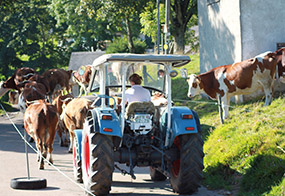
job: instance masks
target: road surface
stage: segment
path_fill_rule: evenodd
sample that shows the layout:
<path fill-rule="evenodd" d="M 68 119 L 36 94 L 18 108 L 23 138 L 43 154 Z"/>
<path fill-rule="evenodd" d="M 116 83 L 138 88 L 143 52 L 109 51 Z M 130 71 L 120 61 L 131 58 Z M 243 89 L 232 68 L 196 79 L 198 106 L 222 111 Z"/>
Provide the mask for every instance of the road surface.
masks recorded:
<path fill-rule="evenodd" d="M 86 195 L 82 184 L 76 183 L 73 179 L 73 171 L 72 154 L 67 153 L 67 147 L 59 147 L 59 139 L 57 135 L 54 145 L 54 151 L 53 153 L 54 167 L 45 164 L 45 170 L 38 170 L 38 163 L 36 160 L 36 154 L 30 147 L 28 148 L 29 172 L 31 177 L 43 178 L 47 180 L 47 188 L 38 190 L 18 190 L 10 188 L 10 182 L 12 178 L 27 177 L 27 171 L 24 141 L 16 130 L 12 123 L 13 122 L 21 134 L 24 134 L 23 123 L 23 115 L 19 112 L 13 112 L 9 114 L 11 120 L 5 115 L 0 116 L 0 188 L 0 196 L 60 196 L 66 195 L 71 196 L 81 196 Z M 122 176 L 119 171 L 115 170 L 113 177 L 112 189 L 109 195 L 116 196 L 125 196 L 129 195 L 134 196 L 157 196 L 162 195 L 167 196 L 176 195 L 172 190 L 169 181 L 159 182 L 154 183 L 150 179 L 148 168 L 135 168 L 137 180 L 132 180 L 130 176 Z M 222 194 L 216 191 L 207 190 L 205 187 L 201 187 L 198 192 L 191 196 L 221 196 Z M 34 142 L 32 145 L 35 148 Z"/>

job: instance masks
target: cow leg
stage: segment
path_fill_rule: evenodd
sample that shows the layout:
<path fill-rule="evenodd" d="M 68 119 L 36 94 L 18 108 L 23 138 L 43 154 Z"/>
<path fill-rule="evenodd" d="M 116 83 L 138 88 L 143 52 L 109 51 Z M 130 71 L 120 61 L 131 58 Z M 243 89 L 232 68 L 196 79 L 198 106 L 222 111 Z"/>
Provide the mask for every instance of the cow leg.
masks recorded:
<path fill-rule="evenodd" d="M 65 146 L 67 146 L 69 142 L 68 137 L 68 131 L 65 127 L 64 129 L 65 134 L 65 138 L 64 142 Z"/>
<path fill-rule="evenodd" d="M 229 114 L 230 99 L 227 95 L 223 95 L 225 96 L 221 97 L 223 112 L 223 118 L 224 120 L 228 118 Z"/>
<path fill-rule="evenodd" d="M 81 84 L 80 87 L 80 92 L 78 96 L 79 97 L 81 97 L 83 92 L 83 88 L 84 88 Z"/>
<path fill-rule="evenodd" d="M 272 97 L 273 93 L 272 88 L 268 87 L 270 88 L 264 88 L 265 96 L 265 106 L 266 106 L 270 105 L 272 101 Z"/>
<path fill-rule="evenodd" d="M 40 142 L 40 139 L 39 138 L 35 138 L 35 142 L 37 150 L 37 161 L 40 162 L 41 160 L 41 154 L 42 150 Z"/>
<path fill-rule="evenodd" d="M 49 161 L 52 165 L 53 163 L 52 155 L 53 147 L 53 143 L 55 138 L 56 132 L 56 126 L 49 126 L 48 130 L 48 134 L 46 142 L 48 155 L 49 155 Z"/>
<path fill-rule="evenodd" d="M 69 130 L 70 140 L 69 151 L 67 152 L 72 153 L 73 151 L 73 142 L 75 135 L 73 130 L 71 130 L 70 132 Z"/>
<path fill-rule="evenodd" d="M 57 132 L 59 137 L 60 137 L 60 145 L 61 147 L 65 146 L 65 144 L 62 137 L 62 133 L 64 130 L 63 126 L 63 122 L 60 120 L 58 124 L 58 128 Z"/>
<path fill-rule="evenodd" d="M 87 87 L 88 86 L 84 85 L 84 89 L 85 97 L 87 94 Z"/>
<path fill-rule="evenodd" d="M 36 142 L 36 146 L 38 151 L 38 156 L 39 168 L 40 170 L 44 169 L 44 161 L 43 157 L 45 158 L 46 156 L 43 143 L 42 140 L 38 139 L 40 138 L 35 138 Z"/>

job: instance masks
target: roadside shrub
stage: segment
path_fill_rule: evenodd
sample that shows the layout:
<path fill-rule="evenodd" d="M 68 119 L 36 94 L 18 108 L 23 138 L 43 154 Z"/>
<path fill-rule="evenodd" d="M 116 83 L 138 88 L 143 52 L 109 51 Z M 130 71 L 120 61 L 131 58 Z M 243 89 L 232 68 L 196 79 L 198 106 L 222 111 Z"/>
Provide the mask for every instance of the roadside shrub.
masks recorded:
<path fill-rule="evenodd" d="M 108 47 L 107 46 L 106 53 L 130 53 L 128 46 L 128 41 L 126 36 L 122 37 L 124 38 L 119 38 L 115 39 Z M 140 40 L 141 39 L 133 39 L 135 50 L 134 54 L 135 53 L 137 54 L 141 54 L 145 53 L 147 46 L 145 42 Z"/>

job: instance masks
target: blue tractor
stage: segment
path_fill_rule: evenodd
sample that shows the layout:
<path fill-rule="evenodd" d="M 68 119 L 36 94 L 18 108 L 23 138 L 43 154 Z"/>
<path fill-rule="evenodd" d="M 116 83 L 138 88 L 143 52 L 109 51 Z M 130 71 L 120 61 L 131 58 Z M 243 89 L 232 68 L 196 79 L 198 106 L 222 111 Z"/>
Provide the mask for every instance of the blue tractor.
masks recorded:
<path fill-rule="evenodd" d="M 174 192 L 181 194 L 189 194 L 197 191 L 202 179 L 203 161 L 203 143 L 198 115 L 187 107 L 173 105 L 171 98 L 171 78 L 178 74 L 176 70 L 191 61 L 188 56 L 172 55 L 106 54 L 94 60 L 92 67 L 92 76 L 88 89 L 94 96 L 93 109 L 89 110 L 82 129 L 75 131 L 74 152 L 74 173 L 76 180 L 83 183 L 88 192 L 97 195 L 105 195 L 110 192 L 113 172 L 115 168 L 135 179 L 134 167 L 149 167 L 151 179 L 155 181 L 169 180 Z M 130 87 L 128 77 L 133 73 L 137 73 L 143 77 L 143 87 L 149 90 L 152 95 L 160 94 L 162 101 L 144 102 L 132 102 L 125 106 L 125 90 Z M 120 168 L 121 163 L 127 166 L 127 170 Z"/>

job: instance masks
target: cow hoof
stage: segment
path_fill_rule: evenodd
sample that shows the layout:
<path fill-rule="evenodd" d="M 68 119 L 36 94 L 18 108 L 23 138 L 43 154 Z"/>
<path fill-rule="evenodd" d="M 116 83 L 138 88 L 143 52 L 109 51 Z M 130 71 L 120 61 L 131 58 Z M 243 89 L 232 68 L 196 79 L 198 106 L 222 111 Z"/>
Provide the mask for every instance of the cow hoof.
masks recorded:
<path fill-rule="evenodd" d="M 71 150 L 69 150 L 68 153 L 73 153 L 73 151 Z"/>
<path fill-rule="evenodd" d="M 44 166 L 40 166 L 39 170 L 40 168 L 40 170 L 44 170 Z"/>
<path fill-rule="evenodd" d="M 31 137 L 30 136 L 29 143 L 33 143 L 34 141 L 35 140 Z"/>
<path fill-rule="evenodd" d="M 68 143 L 61 143 L 60 146 L 63 147 L 68 147 Z"/>

